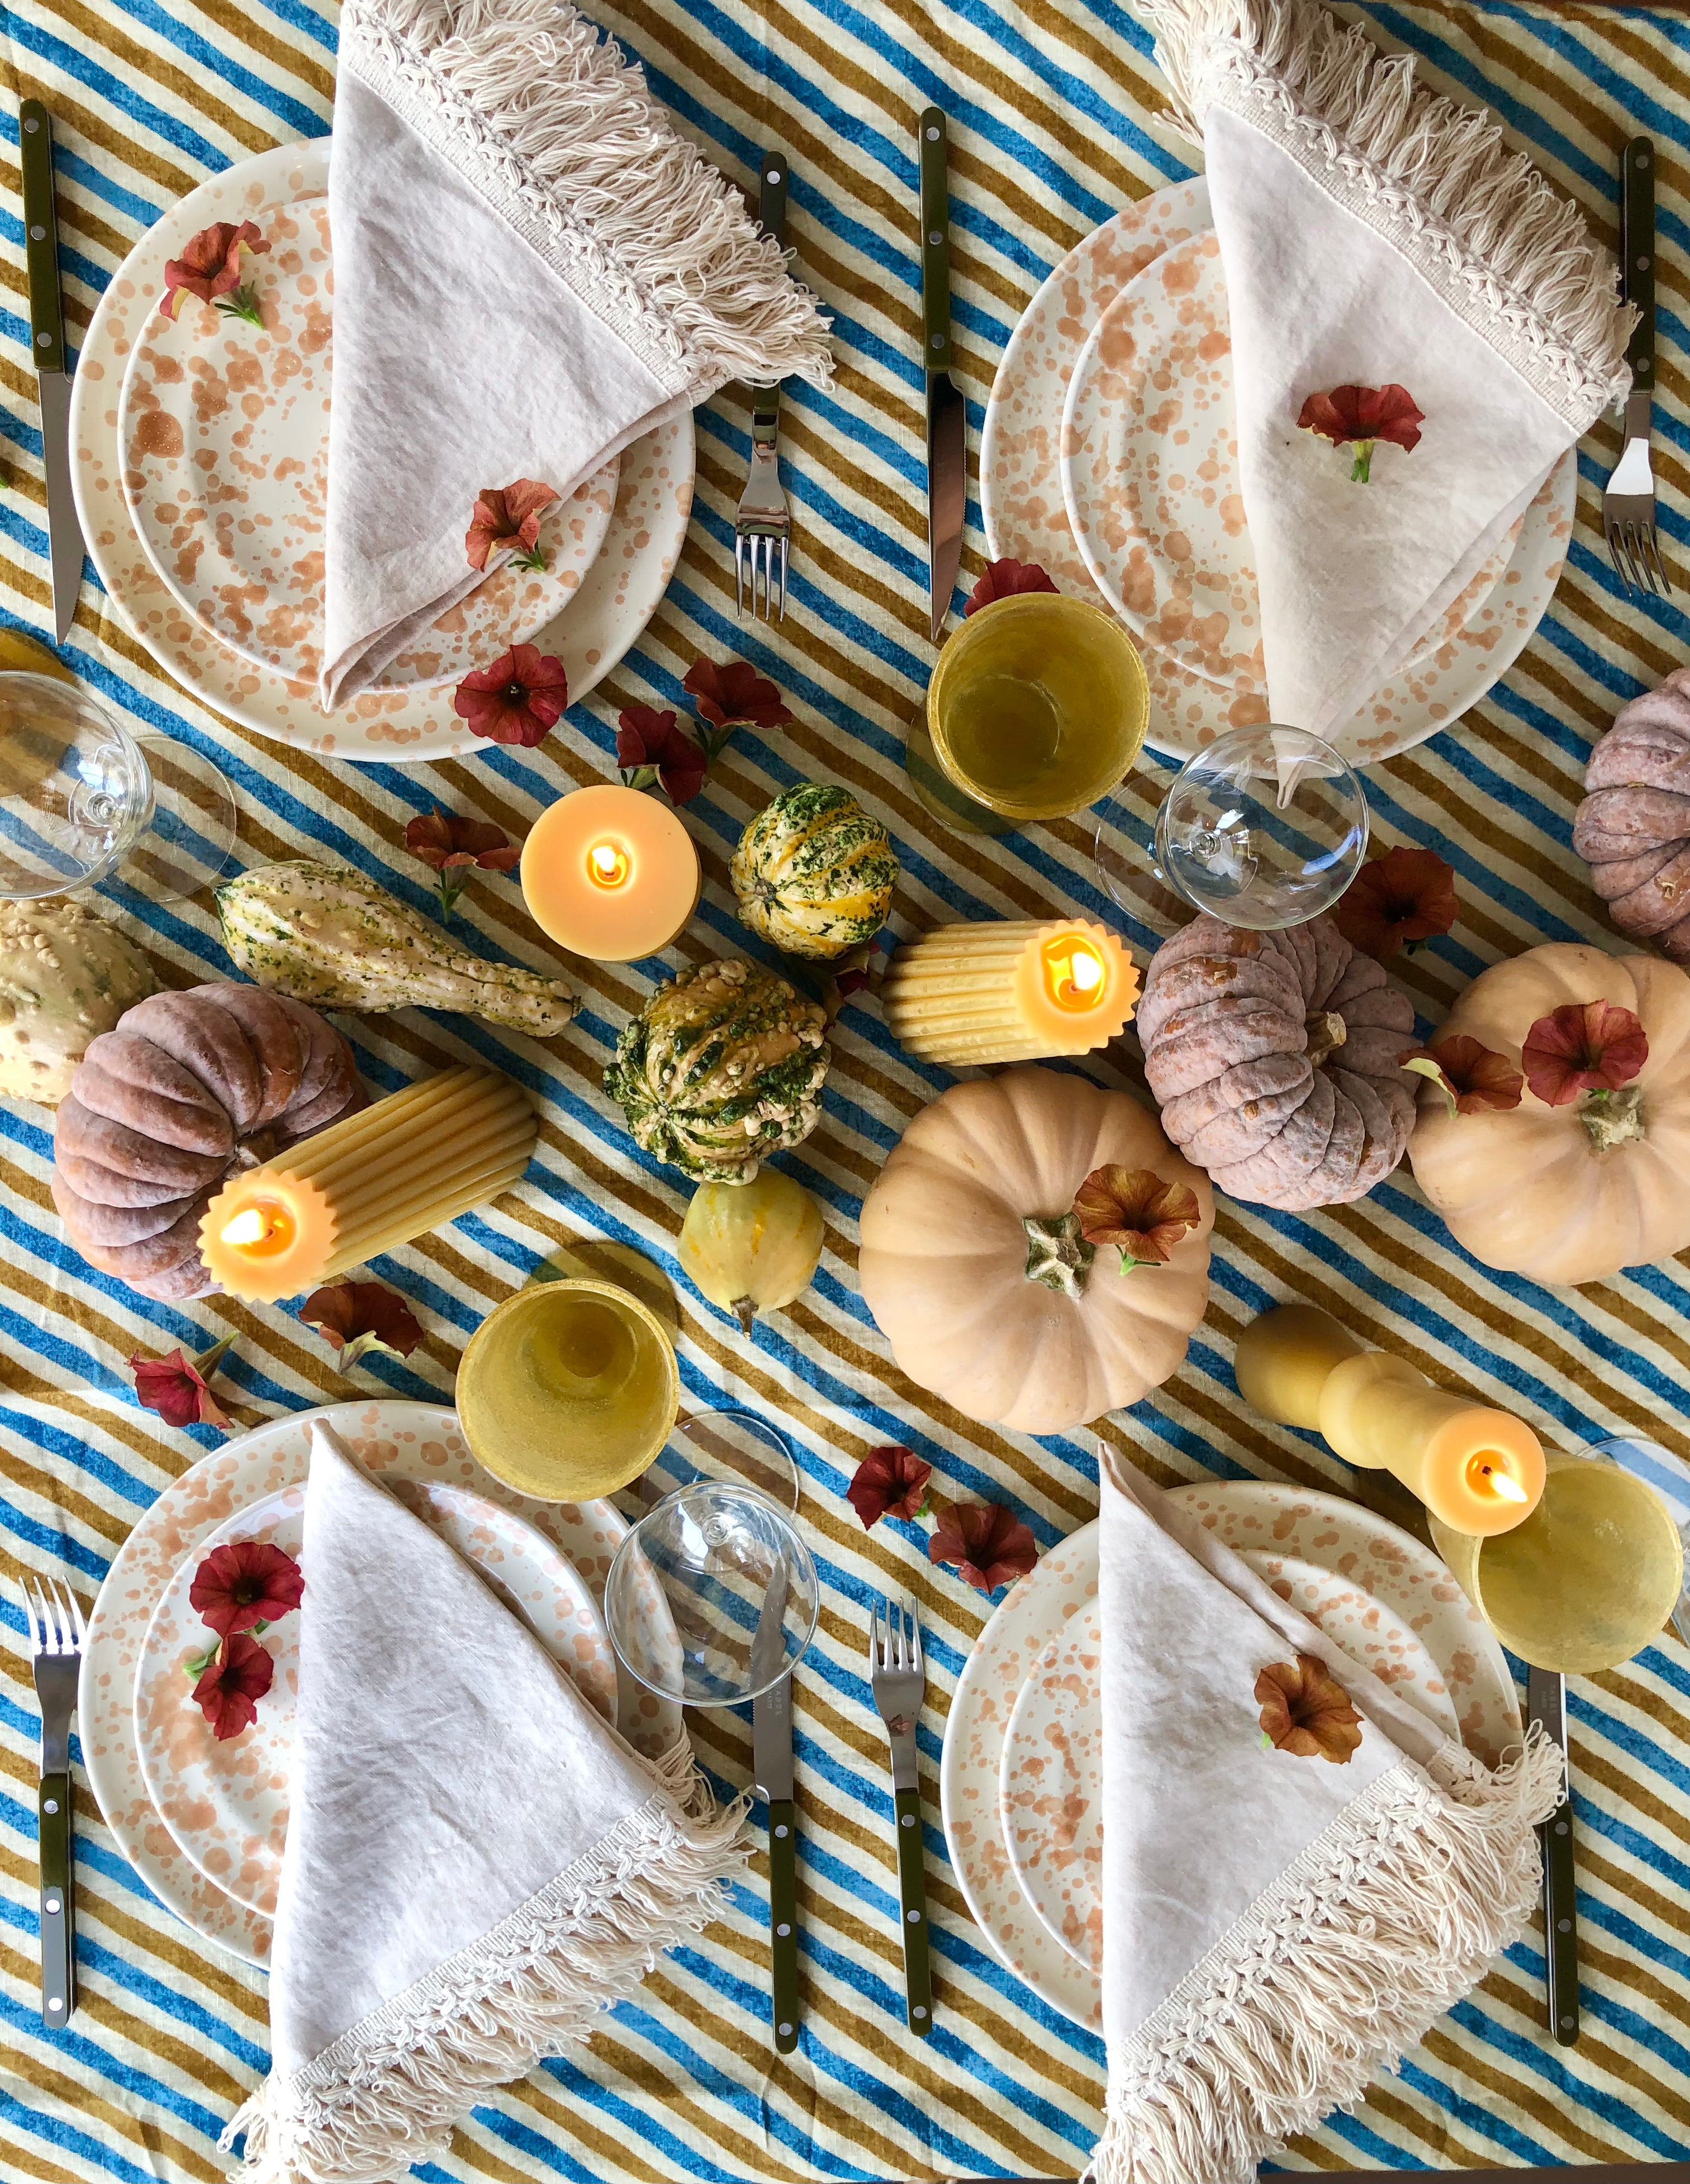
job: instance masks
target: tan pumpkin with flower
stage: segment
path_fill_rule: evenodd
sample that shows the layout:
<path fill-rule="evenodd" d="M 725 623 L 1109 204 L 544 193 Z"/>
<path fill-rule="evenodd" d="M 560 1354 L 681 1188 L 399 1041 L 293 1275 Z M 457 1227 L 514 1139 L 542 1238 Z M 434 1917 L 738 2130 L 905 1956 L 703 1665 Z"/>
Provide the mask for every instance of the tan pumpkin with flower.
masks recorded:
<path fill-rule="evenodd" d="M 1481 1107 L 1470 1097 L 1463 1112 L 1437 1082 L 1425 1083 L 1409 1154 L 1416 1179 L 1459 1244 L 1483 1264 L 1553 1284 L 1577 1284 L 1669 1257 L 1690 1246 L 1690 976 L 1677 967 L 1646 956 L 1611 957 L 1592 945 L 1554 944 L 1490 967 L 1466 989 L 1432 1044 L 1434 1051 L 1463 1038 L 1521 1074 L 1518 1105 Z"/>
<path fill-rule="evenodd" d="M 968 1417 L 1035 1434 L 1058 1434 L 1136 1401 L 1176 1371 L 1207 1306 L 1213 1202 L 1207 1178 L 1171 1148 L 1153 1114 L 1132 1097 L 1042 1067 L 1024 1067 L 951 1088 L 914 1117 L 862 1206 L 859 1265 L 863 1295 L 903 1372 Z M 1128 1237 L 1129 1245 L 1087 1242 L 1081 1225 L 1095 1234 Z"/>

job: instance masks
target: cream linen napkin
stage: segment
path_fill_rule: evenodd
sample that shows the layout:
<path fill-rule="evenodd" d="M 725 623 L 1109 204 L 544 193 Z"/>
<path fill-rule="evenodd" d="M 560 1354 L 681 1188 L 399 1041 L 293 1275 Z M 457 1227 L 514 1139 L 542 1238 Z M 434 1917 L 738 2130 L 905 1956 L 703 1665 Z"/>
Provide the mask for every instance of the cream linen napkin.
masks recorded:
<path fill-rule="evenodd" d="M 1282 2140 L 1358 2098 L 1378 2066 L 1396 2061 L 1521 1932 L 1536 1903 L 1540 1867 L 1533 1828 L 1559 1802 L 1560 1756 L 1540 1737 L 1493 1775 L 1330 1642 L 1192 1518 L 1124 1466 L 1102 1485 L 1100 1585 L 1104 1663 L 1104 2018 L 1108 2068 L 1107 2125 L 1092 2164 L 1097 2184 L 1244 2184 Z M 1338 1761 L 1267 1742 L 1258 1678 L 1272 1668 L 1300 1677 L 1299 1656 L 1330 1674 L 1357 1719 L 1335 1739 Z"/>
<path fill-rule="evenodd" d="M 335 276 L 334 376 L 329 436 L 322 705 L 343 704 L 426 623 L 480 582 L 464 547 L 477 493 L 534 478 L 566 496 L 628 443 L 736 378 L 767 382 L 792 374 L 823 384 L 830 370 L 825 322 L 733 192 L 678 133 L 635 69 L 566 0 L 346 0 L 341 25 L 329 191 Z"/>
<path fill-rule="evenodd" d="M 247 2133 L 244 2184 L 384 2184 L 444 2148 L 453 2126 L 480 2094 L 585 2034 L 600 2009 L 627 1995 L 665 1950 L 716 1915 L 721 1880 L 739 1865 L 738 1809 L 689 1818 L 676 1792 L 693 1774 L 684 1743 L 667 1782 L 643 1763 L 600 1719 L 529 1633 L 446 1543 L 354 1463 L 329 1429 L 315 1424 L 304 1508 L 294 1773 L 270 1978 L 272 2072 L 224 2134 Z"/>
<path fill-rule="evenodd" d="M 1509 153 L 1492 119 L 1417 86 L 1408 56 L 1386 56 L 1361 28 L 1342 26 L 1318 0 L 1138 0 L 1182 123 L 1202 143 L 1229 298 L 1242 492 L 1260 592 L 1264 661 L 1273 720 L 1330 738 L 1419 644 L 1529 504 L 1555 461 L 1630 385 L 1622 355 L 1631 314 L 1618 304 L 1614 261 L 1525 156 Z M 1425 418 L 1412 452 L 1380 444 L 1367 484 L 1350 482 L 1351 455 L 1297 426 L 1307 398 L 1346 386 L 1404 386 Z"/>

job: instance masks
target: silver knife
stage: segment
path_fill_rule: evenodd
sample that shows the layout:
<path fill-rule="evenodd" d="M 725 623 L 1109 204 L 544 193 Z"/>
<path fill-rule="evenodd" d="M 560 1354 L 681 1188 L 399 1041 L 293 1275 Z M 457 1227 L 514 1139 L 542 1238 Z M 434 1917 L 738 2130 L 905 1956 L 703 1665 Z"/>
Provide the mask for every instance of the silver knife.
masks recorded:
<path fill-rule="evenodd" d="M 798 2038 L 797 1919 L 791 1671 L 788 1668 L 753 1701 L 753 1756 L 756 1787 L 767 1804 L 769 1834 L 772 2024 L 777 2051 L 784 2054 L 795 2048 Z M 786 1658 L 783 1621 L 788 1594 L 788 1576 L 784 1559 L 772 1574 L 752 1642 L 751 1662 L 755 1682 L 765 1682 Z"/>
<path fill-rule="evenodd" d="M 1563 1795 L 1558 1808 L 1538 1830 L 1542 1857 L 1548 2013 L 1552 2035 L 1560 2045 L 1575 2045 L 1579 2038 L 1580 2016 L 1572 1811 L 1567 1780 L 1564 1676 L 1533 1667 L 1528 1669 L 1528 1714 L 1530 1722 L 1539 1724 L 1560 1750 L 1563 1763 Z"/>
<path fill-rule="evenodd" d="M 71 379 L 64 338 L 59 269 L 51 117 L 42 101 L 29 98 L 20 103 L 20 142 L 33 357 L 37 374 L 56 642 L 63 644 L 73 624 L 81 588 L 84 548 L 73 492 L 70 443 Z"/>
<path fill-rule="evenodd" d="M 920 117 L 919 189 L 922 229 L 923 317 L 926 383 L 930 637 L 937 644 L 951 605 L 960 566 L 966 500 L 965 409 L 963 397 L 953 378 L 951 320 L 946 120 L 942 109 L 929 106 Z"/>

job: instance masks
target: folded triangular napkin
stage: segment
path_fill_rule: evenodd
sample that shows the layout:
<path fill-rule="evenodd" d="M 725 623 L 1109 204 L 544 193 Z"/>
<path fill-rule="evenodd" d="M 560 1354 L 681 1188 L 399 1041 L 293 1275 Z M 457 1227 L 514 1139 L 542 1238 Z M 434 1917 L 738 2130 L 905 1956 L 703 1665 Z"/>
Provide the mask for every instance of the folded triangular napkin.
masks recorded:
<path fill-rule="evenodd" d="M 1378 2066 L 1396 2061 L 1520 1934 L 1534 1908 L 1540 1870 L 1534 1829 L 1559 1798 L 1560 1757 L 1538 1736 L 1493 1775 L 1320 1633 L 1191 1516 L 1124 1467 L 1102 1490 L 1100 1587 L 1103 1639 L 1103 2005 L 1108 2070 L 1107 2126 L 1092 2164 L 1097 2184 L 1244 2184 L 1280 2142 L 1358 2098 Z"/>
<path fill-rule="evenodd" d="M 320 700 L 330 709 L 353 694 L 423 626 L 479 582 L 464 546 L 477 494 L 531 478 L 566 496 L 631 441 L 736 378 L 768 382 L 791 375 L 824 383 L 830 370 L 825 322 L 733 192 L 679 133 L 643 79 L 566 0 L 348 0 L 342 14 L 329 192 L 336 291 L 326 549 L 326 631 Z"/>
<path fill-rule="evenodd" d="M 383 2184 L 444 2148 L 454 2125 L 481 2094 L 587 2032 L 599 2011 L 630 1993 L 661 1953 L 717 1914 L 720 1881 L 739 1864 L 738 1809 L 690 1818 L 677 1792 L 694 1771 L 683 1744 L 667 1781 L 642 1763 L 603 1722 L 534 1639 L 449 1546 L 352 1462 L 331 1430 L 315 1425 L 304 1524 L 295 1752 L 270 1981 L 272 2072 L 224 2134 L 247 2133 L 245 2184 Z"/>
<path fill-rule="evenodd" d="M 1618 303 L 1614 259 L 1592 243 L 1581 213 L 1504 142 L 1492 119 L 1417 85 L 1408 56 L 1385 54 L 1363 29 L 1344 26 L 1317 0 L 1139 0 L 1180 120 L 1202 143 L 1230 307 L 1241 488 L 1258 582 L 1272 719 L 1330 738 L 1418 646 L 1510 531 L 1557 460 L 1630 385 L 1622 355 L 1631 314 Z M 1308 399 L 1342 387 L 1405 388 L 1425 420 L 1412 452 L 1380 443 L 1367 484 L 1351 482 L 1353 454 L 1298 426 Z"/>

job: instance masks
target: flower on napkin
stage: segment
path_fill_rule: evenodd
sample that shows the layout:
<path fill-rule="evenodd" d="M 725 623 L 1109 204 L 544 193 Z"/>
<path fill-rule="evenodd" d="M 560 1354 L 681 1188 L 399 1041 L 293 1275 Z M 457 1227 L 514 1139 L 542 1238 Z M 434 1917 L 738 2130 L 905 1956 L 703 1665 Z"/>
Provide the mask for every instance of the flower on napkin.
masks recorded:
<path fill-rule="evenodd" d="M 1029 1573 L 1039 1557 L 1031 1529 L 1003 1504 L 957 1503 L 944 1510 L 928 1546 L 930 1562 L 956 1567 L 960 1576 L 974 1589 L 988 1593 Z"/>
<path fill-rule="evenodd" d="M 560 496 L 552 486 L 530 479 L 519 479 L 505 488 L 483 488 L 477 497 L 465 543 L 467 560 L 472 567 L 484 571 L 493 554 L 512 549 L 516 568 L 543 571 L 547 564 L 538 543 L 540 516 Z"/>
<path fill-rule="evenodd" d="M 1331 913 L 1338 929 L 1353 946 L 1383 963 L 1402 949 L 1449 932 L 1459 914 L 1452 866 L 1434 851 L 1398 845 L 1363 866 Z"/>
<path fill-rule="evenodd" d="M 1648 1042 L 1637 1015 L 1622 1006 L 1600 1000 L 1562 1006 L 1532 1024 L 1521 1050 L 1526 1084 L 1535 1095 L 1553 1107 L 1569 1105 L 1585 1091 L 1602 1099 L 1634 1078 L 1648 1058 Z"/>
<path fill-rule="evenodd" d="M 1424 416 L 1404 387 L 1394 382 L 1378 388 L 1347 385 L 1308 397 L 1298 416 L 1297 426 L 1327 438 L 1337 446 L 1354 448 L 1351 482 L 1369 482 L 1374 445 L 1381 439 L 1408 452 L 1418 445 Z"/>
<path fill-rule="evenodd" d="M 226 314 L 259 326 L 262 322 L 254 287 L 241 285 L 242 254 L 256 254 L 270 248 L 257 225 L 248 220 L 238 224 L 217 221 L 191 237 L 181 258 L 165 262 L 165 292 L 158 306 L 161 314 L 174 320 L 179 315 L 182 296 L 190 293 Z"/>
<path fill-rule="evenodd" d="M 349 1371 L 370 1351 L 377 1350 L 399 1357 L 408 1357 L 424 1339 L 424 1330 L 403 1297 L 382 1283 L 371 1282 L 341 1282 L 313 1290 L 300 1308 L 300 1316 L 339 1352 L 340 1369 Z"/>
<path fill-rule="evenodd" d="M 442 813 L 438 806 L 409 821 L 405 829 L 406 847 L 438 872 L 442 916 L 449 920 L 471 870 L 477 868 L 510 872 L 521 861 L 521 844 L 511 844 L 504 831 L 493 824 Z"/>
<path fill-rule="evenodd" d="M 1345 1691 L 1318 1658 L 1298 1652 L 1295 1663 L 1283 1663 L 1263 1668 L 1257 1680 L 1253 1693 L 1260 1706 L 1260 1723 L 1265 1743 L 1294 1756 L 1319 1757 L 1335 1764 L 1347 1763 L 1362 1742 L 1361 1719 Z"/>
<path fill-rule="evenodd" d="M 226 1430 L 232 1423 L 211 1395 L 208 1382 L 236 1337 L 231 1334 L 189 1362 L 179 1348 L 163 1357 L 153 1358 L 134 1354 L 127 1362 L 135 1377 L 137 1396 L 142 1406 L 159 1414 L 167 1424 L 178 1428 L 202 1423 Z"/>
<path fill-rule="evenodd" d="M 616 755 L 624 784 L 640 790 L 659 783 L 677 805 L 692 800 L 701 789 L 709 764 L 702 749 L 680 727 L 676 712 L 634 705 L 619 713 Z"/>
<path fill-rule="evenodd" d="M 216 1654 L 196 1681 L 192 1695 L 218 1741 L 226 1741 L 240 1735 L 256 1719 L 256 1702 L 269 1691 L 274 1676 L 274 1659 L 269 1652 L 252 1636 L 239 1632 L 225 1638 Z"/>
<path fill-rule="evenodd" d="M 964 618 L 995 600 L 1019 593 L 1056 593 L 1059 588 L 1042 566 L 1009 557 L 989 562 L 972 590 L 964 608 Z"/>
<path fill-rule="evenodd" d="M 1398 1066 L 1428 1078 L 1446 1097 L 1450 1115 L 1510 1110 L 1520 1106 L 1525 1078 L 1503 1056 L 1486 1047 L 1470 1035 L 1458 1034 L 1435 1044 L 1415 1048 L 1402 1056 Z"/>
<path fill-rule="evenodd" d="M 918 1520 L 925 1508 L 932 1466 L 917 1457 L 911 1449 L 897 1444 L 872 1449 L 857 1468 L 845 1493 L 865 1528 L 871 1529 L 884 1515 L 911 1522 Z"/>
<path fill-rule="evenodd" d="M 542 655 L 534 644 L 519 644 L 486 669 L 471 671 L 458 684 L 454 700 L 455 711 L 467 722 L 473 733 L 500 744 L 533 747 L 541 743 L 564 712 L 568 702 L 566 676 L 562 662 L 555 656 Z"/>
<path fill-rule="evenodd" d="M 700 738 L 707 759 L 714 760 L 727 743 L 735 725 L 746 724 L 766 729 L 789 724 L 794 717 L 781 699 L 778 688 L 745 661 L 733 661 L 720 666 L 701 657 L 696 658 L 683 678 L 683 688 L 694 697 L 700 724 Z"/>
<path fill-rule="evenodd" d="M 1096 1248 L 1113 1245 L 1119 1249 L 1123 1274 L 1135 1265 L 1166 1263 L 1175 1244 L 1202 1218 L 1199 1201 L 1189 1185 L 1166 1183 L 1152 1171 L 1111 1163 L 1093 1171 L 1081 1183 L 1072 1206 L 1084 1239 Z"/>
<path fill-rule="evenodd" d="M 226 1543 L 215 1549 L 201 1561 L 190 1585 L 189 1603 L 208 1626 L 223 1637 L 260 1629 L 298 1607 L 305 1585 L 298 1560 L 271 1543 L 248 1540 Z"/>

